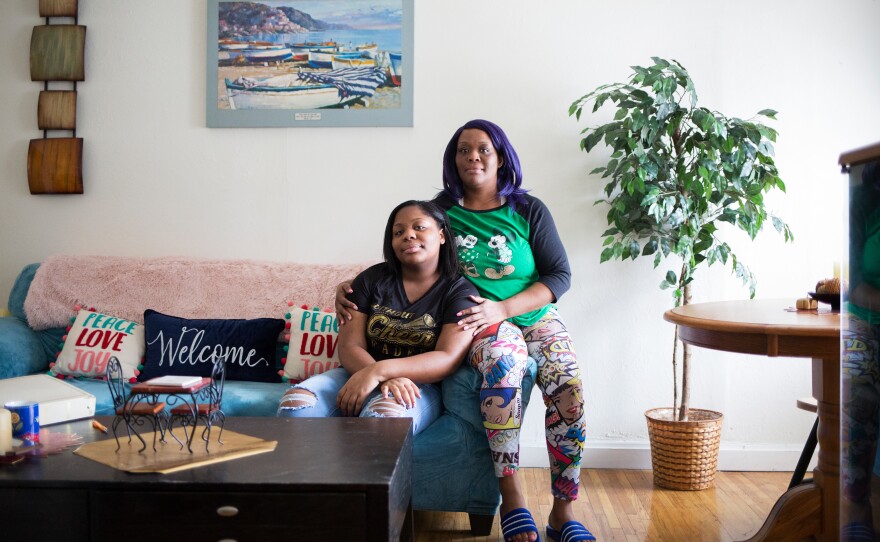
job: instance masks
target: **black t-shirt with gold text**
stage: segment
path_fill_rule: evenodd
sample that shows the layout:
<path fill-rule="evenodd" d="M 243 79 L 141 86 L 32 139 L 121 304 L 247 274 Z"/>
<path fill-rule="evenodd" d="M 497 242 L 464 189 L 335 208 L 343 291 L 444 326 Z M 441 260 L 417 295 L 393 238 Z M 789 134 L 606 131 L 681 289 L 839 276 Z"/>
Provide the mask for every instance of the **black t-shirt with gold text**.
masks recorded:
<path fill-rule="evenodd" d="M 366 332 L 367 350 L 377 361 L 385 359 L 407 357 L 434 350 L 443 324 L 458 322 L 456 313 L 475 304 L 467 296 L 479 294 L 469 281 L 458 275 L 452 278 L 442 277 L 418 300 L 410 302 L 406 295 L 401 278 L 394 276 L 387 271 L 386 264 L 382 263 L 370 267 L 359 274 L 352 283 L 353 293 L 348 296 L 368 318 Z"/>

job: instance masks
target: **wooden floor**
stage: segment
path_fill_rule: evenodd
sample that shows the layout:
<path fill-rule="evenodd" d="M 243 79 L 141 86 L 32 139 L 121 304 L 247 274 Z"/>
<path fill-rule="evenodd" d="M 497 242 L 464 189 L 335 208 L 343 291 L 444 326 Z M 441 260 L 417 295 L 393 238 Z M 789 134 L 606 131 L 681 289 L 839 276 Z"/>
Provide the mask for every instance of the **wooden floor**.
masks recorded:
<path fill-rule="evenodd" d="M 599 541 L 708 542 L 733 541 L 747 539 L 759 529 L 777 499 L 787 489 L 791 472 L 717 472 L 715 488 L 699 491 L 673 491 L 653 487 L 651 470 L 586 470 L 582 471 L 580 495 L 575 504 L 578 517 Z M 467 514 L 415 511 L 415 542 L 462 541 L 502 541 L 497 515 L 490 537 L 475 537 L 470 534 Z M 549 469 L 527 468 L 520 471 L 526 488 L 528 505 L 539 527 L 542 541 L 546 540 L 544 529 L 552 502 L 549 492 Z"/>

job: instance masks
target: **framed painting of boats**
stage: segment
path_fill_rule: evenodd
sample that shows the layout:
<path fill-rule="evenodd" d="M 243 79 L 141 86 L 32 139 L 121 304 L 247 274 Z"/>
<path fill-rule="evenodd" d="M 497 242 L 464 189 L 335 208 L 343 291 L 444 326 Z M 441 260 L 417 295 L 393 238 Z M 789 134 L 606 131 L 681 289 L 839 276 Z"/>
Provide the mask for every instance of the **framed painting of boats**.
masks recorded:
<path fill-rule="evenodd" d="M 413 126 L 413 0 L 287 0 L 237 1 L 207 0 L 207 43 L 206 122 L 208 127 L 272 127 Z"/>

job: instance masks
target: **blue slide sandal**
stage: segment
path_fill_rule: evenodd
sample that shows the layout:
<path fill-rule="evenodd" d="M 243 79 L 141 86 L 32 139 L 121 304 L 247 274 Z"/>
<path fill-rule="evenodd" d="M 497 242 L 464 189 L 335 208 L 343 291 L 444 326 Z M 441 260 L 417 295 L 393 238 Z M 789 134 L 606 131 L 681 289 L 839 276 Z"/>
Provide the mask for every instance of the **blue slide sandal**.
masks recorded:
<path fill-rule="evenodd" d="M 554 529 L 548 525 L 546 529 L 546 533 L 549 540 L 553 542 L 570 542 L 595 541 L 596 537 L 579 522 L 575 521 L 570 521 L 565 523 L 559 531 Z"/>
<path fill-rule="evenodd" d="M 517 508 L 504 515 L 501 519 L 501 528 L 503 536 L 506 540 L 515 535 L 527 532 L 535 532 L 537 537 L 535 542 L 540 542 L 540 537 L 537 526 L 530 512 L 524 508 Z"/>

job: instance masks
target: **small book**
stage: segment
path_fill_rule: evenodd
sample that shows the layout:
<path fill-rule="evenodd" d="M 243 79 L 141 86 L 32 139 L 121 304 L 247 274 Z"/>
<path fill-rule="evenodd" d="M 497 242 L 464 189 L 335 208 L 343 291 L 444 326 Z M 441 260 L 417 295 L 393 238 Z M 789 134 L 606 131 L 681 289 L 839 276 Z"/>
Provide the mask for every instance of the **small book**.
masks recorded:
<path fill-rule="evenodd" d="M 165 376 L 157 377 L 146 381 L 145 383 L 153 386 L 184 387 L 188 387 L 199 383 L 202 381 L 202 377 L 198 376 L 185 376 L 167 375 Z"/>

